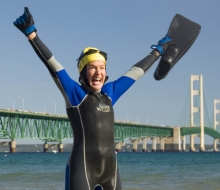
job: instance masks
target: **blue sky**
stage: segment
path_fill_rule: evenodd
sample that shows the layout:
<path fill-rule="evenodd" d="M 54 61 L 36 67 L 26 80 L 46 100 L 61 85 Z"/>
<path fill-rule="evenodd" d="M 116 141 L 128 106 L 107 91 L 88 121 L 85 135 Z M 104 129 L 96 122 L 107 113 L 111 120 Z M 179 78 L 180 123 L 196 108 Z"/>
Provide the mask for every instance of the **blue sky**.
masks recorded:
<path fill-rule="evenodd" d="M 50 76 L 46 68 L 36 55 L 24 35 L 13 25 L 13 21 L 22 14 L 25 6 L 29 7 L 30 11 L 33 15 L 39 36 L 52 52 L 58 61 L 62 64 L 73 79 L 78 81 L 78 72 L 76 68 L 76 60 L 84 47 L 91 46 L 96 47 L 108 53 L 107 71 L 109 76 L 109 81 L 115 80 L 125 73 L 132 66 L 151 52 L 150 46 L 166 35 L 170 23 L 175 14 L 178 13 L 202 25 L 202 31 L 191 48 L 172 70 L 166 78 L 158 82 L 152 77 L 158 63 L 157 61 L 149 72 L 121 97 L 115 106 L 115 120 L 128 120 L 136 122 L 163 125 L 177 124 L 184 114 L 188 117 L 184 120 L 189 120 L 189 104 L 189 87 L 190 75 L 203 75 L 205 97 L 208 114 L 212 121 L 213 115 L 213 105 L 214 99 L 220 99 L 220 90 L 219 85 L 220 77 L 219 73 L 220 69 L 219 47 L 220 37 L 219 13 L 220 1 L 216 0 L 207 1 L 203 0 L 197 1 L 188 0 L 182 1 L 142 0 L 134 1 L 130 0 L 118 1 L 71 1 L 64 0 L 30 1 L 26 0 L 14 1 L 6 1 L 0 1 L 0 19 L 1 23 L 0 38 L 0 51 L 1 63 L 0 86 L 1 90 L 0 97 L 0 108 L 12 108 L 14 103 L 15 109 L 22 109 L 22 99 L 17 96 L 24 98 L 24 108 L 28 110 L 43 112 L 45 107 L 47 112 L 54 113 L 54 105 L 51 101 L 56 103 L 57 114 L 65 114 L 65 107 L 63 98 Z"/>

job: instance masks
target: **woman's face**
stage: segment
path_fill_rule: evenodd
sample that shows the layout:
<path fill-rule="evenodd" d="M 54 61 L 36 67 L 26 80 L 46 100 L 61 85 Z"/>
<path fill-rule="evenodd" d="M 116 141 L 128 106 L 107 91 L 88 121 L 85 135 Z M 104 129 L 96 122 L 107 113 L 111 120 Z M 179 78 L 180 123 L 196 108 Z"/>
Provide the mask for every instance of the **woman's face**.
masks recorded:
<path fill-rule="evenodd" d="M 95 60 L 97 61 L 93 61 L 87 64 L 86 70 L 86 74 L 87 76 L 88 82 L 90 86 L 93 90 L 101 90 L 101 89 L 104 84 L 106 76 L 106 65 L 103 61 L 99 60 Z"/>

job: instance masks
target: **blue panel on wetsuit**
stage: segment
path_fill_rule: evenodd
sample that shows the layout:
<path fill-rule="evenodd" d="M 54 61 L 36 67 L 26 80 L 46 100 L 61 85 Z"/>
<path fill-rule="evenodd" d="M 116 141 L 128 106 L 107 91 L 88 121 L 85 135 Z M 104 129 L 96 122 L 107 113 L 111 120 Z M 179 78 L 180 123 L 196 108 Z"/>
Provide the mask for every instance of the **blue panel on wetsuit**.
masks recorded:
<path fill-rule="evenodd" d="M 72 106 L 78 106 L 81 102 L 82 101 L 86 94 L 86 93 L 80 85 L 70 78 L 65 69 L 62 70 L 56 73 L 60 81 L 62 87 L 70 102 Z"/>
<path fill-rule="evenodd" d="M 135 80 L 126 76 L 123 76 L 121 77 L 117 80 L 113 82 L 110 82 L 104 85 L 102 89 L 102 91 L 108 95 L 111 99 L 112 100 L 112 104 L 113 106 L 116 102 L 121 96 L 122 95 L 128 90 L 135 81 Z"/>
<path fill-rule="evenodd" d="M 105 190 L 100 186 L 96 186 L 94 190 Z"/>

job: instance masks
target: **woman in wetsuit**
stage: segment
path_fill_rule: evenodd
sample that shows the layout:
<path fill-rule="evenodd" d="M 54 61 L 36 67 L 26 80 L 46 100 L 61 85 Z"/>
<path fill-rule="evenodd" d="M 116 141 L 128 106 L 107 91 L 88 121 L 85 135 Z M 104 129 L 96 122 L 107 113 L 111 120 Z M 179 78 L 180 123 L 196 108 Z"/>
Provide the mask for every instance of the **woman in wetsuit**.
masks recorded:
<path fill-rule="evenodd" d="M 133 66 L 130 70 L 117 80 L 105 84 L 107 79 L 106 72 L 106 68 L 107 54 L 95 48 L 88 47 L 84 49 L 79 58 L 77 65 L 80 76 L 79 80 L 81 84 L 79 84 L 70 78 L 66 71 L 40 39 L 36 33 L 36 30 L 32 16 L 26 7 L 23 14 L 13 24 L 25 34 L 36 53 L 48 69 L 53 79 L 60 90 L 65 100 L 67 114 L 73 130 L 74 138 L 74 145 L 66 169 L 66 175 L 65 190 L 95 190 L 98 186 L 104 190 L 122 190 L 115 153 L 114 138 L 114 117 L 113 106 L 123 93 L 129 89 L 153 64 L 145 58 Z M 154 51 L 155 60 L 159 57 L 159 53 Z"/>

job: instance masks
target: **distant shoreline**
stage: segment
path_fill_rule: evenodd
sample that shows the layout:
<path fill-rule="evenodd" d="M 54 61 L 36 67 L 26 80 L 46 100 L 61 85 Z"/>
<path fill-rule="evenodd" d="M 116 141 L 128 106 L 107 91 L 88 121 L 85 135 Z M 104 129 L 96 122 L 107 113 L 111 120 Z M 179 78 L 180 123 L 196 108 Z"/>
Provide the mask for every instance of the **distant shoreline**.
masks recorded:
<path fill-rule="evenodd" d="M 16 152 L 44 152 L 44 144 L 17 144 L 16 147 Z M 132 152 L 132 144 L 128 143 L 123 147 L 122 146 L 121 152 Z M 6 152 L 10 153 L 10 149 L 9 145 L 0 145 L 0 153 L 6 153 Z M 63 152 L 71 152 L 73 144 L 64 144 L 64 147 Z M 58 152 L 58 148 L 55 143 L 54 146 L 50 146 L 48 150 L 48 152 Z M 212 152 L 213 148 L 213 147 L 212 143 L 211 145 L 205 145 L 205 148 L 206 152 Z M 138 144 L 138 152 L 142 152 L 142 144 Z M 152 146 L 151 144 L 148 144 L 147 147 L 148 152 L 151 152 Z M 200 148 L 200 144 L 195 144 L 195 149 L 198 151 Z M 186 151 L 189 150 L 190 145 L 188 144 L 186 144 Z M 157 145 L 157 149 L 159 153 L 160 147 L 160 145 Z M 217 148 L 220 149 L 220 146 L 219 143 Z M 168 152 L 170 151 L 166 151 L 164 152 Z"/>

